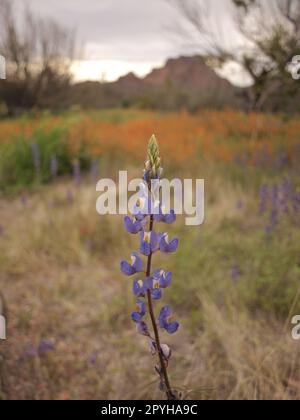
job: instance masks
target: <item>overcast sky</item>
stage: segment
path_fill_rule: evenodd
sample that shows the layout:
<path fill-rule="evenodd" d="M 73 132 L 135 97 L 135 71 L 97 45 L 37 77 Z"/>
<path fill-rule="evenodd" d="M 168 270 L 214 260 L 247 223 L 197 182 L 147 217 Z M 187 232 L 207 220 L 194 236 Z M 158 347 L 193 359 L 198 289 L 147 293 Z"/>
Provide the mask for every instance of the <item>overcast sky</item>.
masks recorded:
<path fill-rule="evenodd" d="M 70 28 L 76 28 L 78 39 L 84 44 L 84 62 L 76 67 L 77 77 L 81 79 L 88 78 L 100 78 L 103 72 L 108 80 L 112 80 L 129 71 L 133 71 L 140 75 L 147 73 L 152 67 L 160 65 L 169 57 L 174 57 L 184 54 L 192 54 L 196 52 L 196 48 L 187 48 L 184 42 L 172 35 L 168 28 L 178 22 L 179 16 L 175 9 L 169 5 L 166 0 L 25 0 L 34 12 L 41 16 L 49 16 L 54 18 Z M 230 13 L 229 0 L 209 0 L 210 10 L 217 25 L 222 24 L 227 44 L 233 42 L 236 35 L 232 33 L 230 22 Z M 24 4 L 24 0 L 15 0 L 18 5 Z"/>

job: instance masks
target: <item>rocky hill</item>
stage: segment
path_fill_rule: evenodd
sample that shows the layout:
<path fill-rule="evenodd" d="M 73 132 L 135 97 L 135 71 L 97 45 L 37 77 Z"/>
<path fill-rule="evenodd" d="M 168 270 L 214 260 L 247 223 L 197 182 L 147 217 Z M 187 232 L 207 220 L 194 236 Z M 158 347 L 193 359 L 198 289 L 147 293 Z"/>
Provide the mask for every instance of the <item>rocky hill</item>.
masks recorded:
<path fill-rule="evenodd" d="M 192 57 L 181 57 L 173 59 L 169 59 L 163 67 L 154 69 L 145 78 L 140 78 L 130 73 L 111 83 L 85 82 L 74 84 L 71 88 L 67 100 L 69 105 L 79 105 L 86 108 L 98 108 L 120 106 L 138 106 L 146 108 L 175 109 L 186 107 L 192 109 L 203 106 L 221 107 L 225 106 L 240 107 L 242 89 L 237 88 L 224 79 L 220 77 L 198 56 Z"/>

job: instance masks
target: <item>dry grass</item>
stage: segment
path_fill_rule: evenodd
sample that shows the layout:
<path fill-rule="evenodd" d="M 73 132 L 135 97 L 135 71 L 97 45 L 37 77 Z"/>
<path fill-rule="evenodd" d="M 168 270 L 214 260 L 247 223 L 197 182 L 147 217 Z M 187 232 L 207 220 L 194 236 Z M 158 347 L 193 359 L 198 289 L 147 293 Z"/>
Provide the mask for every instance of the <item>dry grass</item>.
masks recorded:
<path fill-rule="evenodd" d="M 4 236 L 0 237 L 0 289 L 4 292 L 8 308 L 8 341 L 1 342 L 0 379 L 0 398 L 5 399 L 160 399 L 150 353 L 144 338 L 137 336 L 129 316 L 134 303 L 131 293 L 131 283 L 123 279 L 119 272 L 118 261 L 123 256 L 127 256 L 134 242 L 123 232 L 121 219 L 114 217 L 99 218 L 95 210 L 96 193 L 90 185 L 84 184 L 77 190 L 68 180 L 44 187 L 29 195 L 27 204 L 22 203 L 19 197 L 0 199 L 1 224 L 4 228 Z M 181 389 L 185 398 L 210 399 L 300 399 L 299 343 L 292 340 L 289 328 L 285 329 L 285 322 L 273 313 L 251 313 L 239 299 L 238 290 L 230 288 L 221 303 L 202 286 L 205 266 L 185 261 L 189 268 L 186 277 L 175 280 L 174 289 L 179 286 L 178 282 L 199 282 L 199 291 L 195 294 L 172 295 L 172 300 L 177 303 L 176 312 L 182 323 L 178 335 L 166 338 L 174 351 L 170 367 L 172 382 Z M 216 176 L 211 187 L 213 197 L 209 197 L 208 220 L 204 228 L 207 236 L 215 236 L 226 218 L 239 223 L 245 223 L 232 204 L 241 199 L 251 207 L 248 214 L 252 214 L 253 198 L 237 187 L 230 187 Z M 43 339 L 54 347 L 38 355 L 33 352 Z M 194 234 L 186 232 L 185 226 L 178 226 L 185 242 L 192 240 Z M 220 282 L 225 281 L 223 268 L 216 265 L 213 269 Z M 200 252 L 211 262 L 207 244 Z M 246 228 L 255 224 L 249 217 Z M 237 238 L 242 238 L 241 233 L 237 231 Z M 74 198 L 70 201 L 70 190 Z"/>

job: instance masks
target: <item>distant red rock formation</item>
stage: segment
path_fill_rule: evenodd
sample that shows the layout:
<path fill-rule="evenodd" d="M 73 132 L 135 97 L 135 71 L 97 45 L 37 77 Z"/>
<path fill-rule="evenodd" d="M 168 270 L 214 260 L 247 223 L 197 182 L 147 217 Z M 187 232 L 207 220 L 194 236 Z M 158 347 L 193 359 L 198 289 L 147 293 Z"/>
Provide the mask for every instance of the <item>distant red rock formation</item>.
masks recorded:
<path fill-rule="evenodd" d="M 238 96 L 243 90 L 234 86 L 228 81 L 217 75 L 214 70 L 207 65 L 202 57 L 198 56 L 182 57 L 169 59 L 163 67 L 154 69 L 147 75 L 143 78 L 139 78 L 133 72 L 121 77 L 117 81 L 108 83 L 92 82 L 84 82 L 73 85 L 71 89 L 69 101 L 73 104 L 77 104 L 86 107 L 107 107 L 125 105 L 129 106 L 136 105 L 149 106 L 155 108 L 168 108 L 175 109 L 184 106 L 188 107 L 205 106 L 239 106 L 239 101 Z"/>

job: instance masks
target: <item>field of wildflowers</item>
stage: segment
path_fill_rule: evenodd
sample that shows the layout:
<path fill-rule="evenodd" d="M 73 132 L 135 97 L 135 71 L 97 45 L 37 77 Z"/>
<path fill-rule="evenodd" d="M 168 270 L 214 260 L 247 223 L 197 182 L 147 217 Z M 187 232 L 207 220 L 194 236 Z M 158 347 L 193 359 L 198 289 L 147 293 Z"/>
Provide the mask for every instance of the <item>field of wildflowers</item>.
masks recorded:
<path fill-rule="evenodd" d="M 235 162 L 241 164 L 264 169 L 268 167 L 276 171 L 286 167 L 299 166 L 300 152 L 299 138 L 300 134 L 300 124 L 299 119 L 260 114 L 247 114 L 230 111 L 202 111 L 192 116 L 186 112 L 166 114 L 160 114 L 143 111 L 125 111 L 109 111 L 83 113 L 78 111 L 61 116 L 44 115 L 25 117 L 16 121 L 6 120 L 0 122 L 0 189 L 31 184 L 37 179 L 47 182 L 56 174 L 69 174 L 76 163 L 85 170 L 96 165 L 99 160 L 104 166 L 107 161 L 125 165 L 131 163 L 135 164 L 144 158 L 144 141 L 151 136 L 154 126 L 159 140 L 162 154 L 169 157 L 172 167 L 177 168 L 193 164 L 197 165 L 199 161 L 223 163 Z"/>
<path fill-rule="evenodd" d="M 121 276 L 119 262 L 123 257 L 122 270 L 126 275 L 140 270 L 136 253 L 130 265 L 126 260 L 137 247 L 137 237 L 125 232 L 122 216 L 98 216 L 95 207 L 97 196 L 95 185 L 100 177 L 117 179 L 119 170 L 128 170 L 131 177 L 140 176 L 141 163 L 145 160 L 148 139 L 154 131 L 159 141 L 166 178 L 205 178 L 205 224 L 198 227 L 187 227 L 180 216 L 168 228 L 170 238 L 180 238 L 180 245 L 174 254 L 156 253 L 154 270 L 163 267 L 169 271 L 157 271 L 154 299 L 159 297 L 161 327 L 177 334 L 164 333 L 165 352 L 172 348 L 168 369 L 170 383 L 186 399 L 300 399 L 300 343 L 291 337 L 291 318 L 300 312 L 300 119 L 271 115 L 205 110 L 193 115 L 185 113 L 163 114 L 134 110 L 108 110 L 99 112 L 71 112 L 60 116 L 40 115 L 0 121 L 0 291 L 5 301 L 4 310 L 8 321 L 7 340 L 0 342 L 0 399 L 160 399 L 166 383 L 158 380 L 153 366 L 157 363 L 156 344 L 152 344 L 153 361 L 145 346 L 145 337 L 136 333 L 132 320 L 141 328 L 144 321 L 143 292 L 136 283 L 134 289 L 139 300 L 137 310 L 133 312 L 132 278 Z M 168 323 L 169 305 L 176 310 L 180 325 Z M 127 218 L 126 230 L 141 230 Z M 147 245 L 142 240 L 140 252 L 147 259 Z M 172 285 L 165 294 L 160 291 L 169 284 L 172 271 Z"/>

